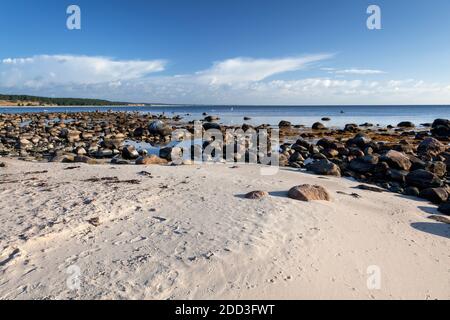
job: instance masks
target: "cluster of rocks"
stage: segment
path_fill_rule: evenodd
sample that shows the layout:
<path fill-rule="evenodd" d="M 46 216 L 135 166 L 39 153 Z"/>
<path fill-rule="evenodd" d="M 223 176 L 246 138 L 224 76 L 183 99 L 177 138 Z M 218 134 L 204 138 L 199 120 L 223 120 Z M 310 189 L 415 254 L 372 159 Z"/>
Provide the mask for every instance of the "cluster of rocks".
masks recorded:
<path fill-rule="evenodd" d="M 402 134 L 396 142 L 377 141 L 364 133 L 359 133 L 347 139 L 340 136 L 339 138 L 331 137 L 320 138 L 315 144 L 304 138 L 299 139 L 293 144 L 284 144 L 282 148 L 281 161 L 284 165 L 299 168 L 303 168 L 316 174 L 325 175 L 353 177 L 359 181 L 376 184 L 384 189 L 404 195 L 421 197 L 439 205 L 441 213 L 450 214 L 449 196 L 450 192 L 450 183 L 448 173 L 450 169 L 450 148 L 448 144 L 450 136 L 450 120 L 437 119 L 431 126 L 431 132 L 416 132 L 412 139 L 402 139 Z M 400 123 L 402 128 L 411 128 L 412 124 L 408 123 Z M 347 125 L 344 131 L 357 129 L 352 125 Z"/>
<path fill-rule="evenodd" d="M 0 114 L 0 155 L 19 156 L 24 158 L 47 159 L 57 161 L 72 161 L 81 160 L 85 163 L 91 159 L 111 158 L 121 154 L 124 141 L 128 139 L 157 144 L 170 142 L 172 131 L 180 117 L 175 117 L 170 119 L 162 115 L 157 116 L 148 114 L 117 112 L 82 112 L 80 113 L 50 113 L 22 114 L 18 115 Z"/>
<path fill-rule="evenodd" d="M 290 189 L 287 194 L 289 198 L 296 200 L 303 201 L 307 202 L 320 200 L 325 201 L 330 201 L 331 197 L 327 190 L 323 186 L 313 185 L 304 184 L 304 185 L 295 186 Z M 246 194 L 245 197 L 247 199 L 261 199 L 266 197 L 270 195 L 266 191 L 262 191 L 258 190 L 259 191 L 253 191 Z"/>

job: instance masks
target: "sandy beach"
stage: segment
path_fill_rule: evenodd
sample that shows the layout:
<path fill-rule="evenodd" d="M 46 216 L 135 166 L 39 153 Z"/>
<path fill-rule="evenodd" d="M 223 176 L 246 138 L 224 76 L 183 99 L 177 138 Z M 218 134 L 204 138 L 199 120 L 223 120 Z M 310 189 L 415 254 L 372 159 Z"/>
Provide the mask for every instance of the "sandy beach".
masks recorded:
<path fill-rule="evenodd" d="M 281 168 L 275 176 L 260 176 L 258 165 L 239 165 L 125 166 L 27 162 L 8 158 L 0 158 L 7 166 L 0 168 L 0 246 L 0 299 L 344 299 L 450 299 L 449 253 L 450 225 L 436 220 L 439 216 L 435 206 L 424 200 L 387 192 L 379 193 L 354 188 L 361 183 L 344 178 L 317 176 L 291 168 Z M 287 198 L 287 191 L 293 186 L 306 183 L 323 186 L 331 194 L 332 200 L 304 202 Z M 269 196 L 258 200 L 245 199 L 243 195 L 254 190 L 268 191 Z M 378 288 L 370 287 L 371 270 L 379 270 Z M 79 281 L 76 288 L 69 286 L 75 275 Z"/>

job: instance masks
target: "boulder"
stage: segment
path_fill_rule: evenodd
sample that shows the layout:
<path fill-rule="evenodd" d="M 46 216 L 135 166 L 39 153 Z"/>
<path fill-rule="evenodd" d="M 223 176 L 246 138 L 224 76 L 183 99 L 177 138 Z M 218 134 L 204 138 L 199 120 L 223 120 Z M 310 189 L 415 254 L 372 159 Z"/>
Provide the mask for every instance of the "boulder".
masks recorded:
<path fill-rule="evenodd" d="M 135 147 L 131 145 L 126 145 L 122 150 L 122 157 L 127 160 L 133 160 L 138 158 L 139 156 L 139 154 Z"/>
<path fill-rule="evenodd" d="M 421 169 L 417 170 L 416 170 L 409 173 L 406 178 L 406 182 L 408 185 L 417 187 L 420 189 L 435 188 L 440 187 L 443 185 L 443 181 L 438 177 L 434 174 L 428 171 Z"/>
<path fill-rule="evenodd" d="M 447 164 L 441 161 L 434 161 L 436 162 L 431 162 L 427 163 L 426 168 L 426 170 L 431 172 L 438 176 L 439 178 L 443 178 L 447 172 Z"/>
<path fill-rule="evenodd" d="M 339 166 L 325 159 L 315 161 L 306 165 L 306 169 L 316 174 L 323 175 L 337 176 L 339 177 L 341 176 L 341 172 Z"/>
<path fill-rule="evenodd" d="M 406 189 L 405 187 L 404 194 L 410 196 L 419 197 L 420 192 L 418 188 L 414 187 L 407 187 Z"/>
<path fill-rule="evenodd" d="M 317 122 L 313 124 L 312 127 L 313 130 L 324 130 L 328 129 L 322 124 L 323 123 Z"/>
<path fill-rule="evenodd" d="M 365 173 L 373 171 L 373 170 L 378 162 L 378 157 L 372 155 L 368 155 L 366 156 L 360 157 L 355 159 L 351 161 L 348 167 L 351 170 L 360 173 Z"/>
<path fill-rule="evenodd" d="M 283 120 L 281 121 L 280 121 L 278 126 L 281 128 L 284 128 L 291 127 L 292 123 L 291 125 L 291 122 Z"/>
<path fill-rule="evenodd" d="M 359 131 L 358 125 L 356 124 L 346 124 L 344 130 L 346 132 L 355 132 Z"/>
<path fill-rule="evenodd" d="M 254 191 L 247 193 L 245 196 L 246 199 L 261 199 L 268 196 L 268 193 L 264 191 Z"/>
<path fill-rule="evenodd" d="M 400 122 L 397 126 L 397 127 L 402 128 L 413 128 L 415 127 L 414 123 L 413 123 L 409 121 L 402 121 L 404 122 Z"/>
<path fill-rule="evenodd" d="M 446 148 L 445 145 L 438 140 L 430 137 L 423 140 L 419 145 L 417 151 L 419 155 L 429 155 L 433 157 L 445 151 Z"/>
<path fill-rule="evenodd" d="M 362 133 L 358 133 L 354 138 L 348 140 L 347 143 L 348 146 L 355 145 L 359 147 L 359 148 L 363 148 L 372 141 L 371 138 L 366 135 Z"/>
<path fill-rule="evenodd" d="M 431 131 L 433 136 L 439 138 L 446 138 L 450 137 L 450 120 L 444 119 L 437 119 L 433 122 L 432 126 L 432 130 Z"/>
<path fill-rule="evenodd" d="M 207 122 L 212 122 L 220 120 L 221 119 L 217 116 L 215 116 L 211 115 L 206 117 L 203 119 Z"/>
<path fill-rule="evenodd" d="M 326 189 L 320 186 L 316 185 L 310 185 L 304 184 L 306 185 L 295 186 L 289 190 L 288 196 L 293 199 L 303 201 L 308 201 L 321 200 L 330 201 L 331 199 L 330 195 Z"/>
<path fill-rule="evenodd" d="M 390 150 L 381 157 L 380 160 L 386 162 L 391 168 L 396 169 L 409 171 L 412 165 L 412 164 L 410 160 L 404 153 L 393 150 Z"/>
<path fill-rule="evenodd" d="M 148 127 L 148 130 L 150 134 L 155 135 L 166 136 L 171 134 L 172 130 L 169 126 L 167 126 L 164 122 L 160 120 L 156 120 L 156 121 L 151 122 Z"/>
<path fill-rule="evenodd" d="M 208 123 L 204 123 L 203 126 L 204 130 L 217 130 L 221 131 L 222 129 L 221 125 L 217 123 L 211 122 L 206 122 Z"/>
<path fill-rule="evenodd" d="M 428 188 L 423 190 L 422 190 L 419 195 L 422 198 L 426 199 L 435 204 L 440 204 L 447 201 L 448 197 L 448 194 L 445 188 Z"/>

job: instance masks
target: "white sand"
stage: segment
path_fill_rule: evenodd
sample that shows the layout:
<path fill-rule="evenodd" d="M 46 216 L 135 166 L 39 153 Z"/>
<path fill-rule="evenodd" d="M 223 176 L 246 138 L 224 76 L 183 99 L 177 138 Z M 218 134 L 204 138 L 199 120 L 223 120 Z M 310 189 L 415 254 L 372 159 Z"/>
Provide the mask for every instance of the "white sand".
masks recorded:
<path fill-rule="evenodd" d="M 50 298 L 55 299 L 313 299 L 321 298 L 385 299 L 450 299 L 450 225 L 428 219 L 429 212 L 437 212 L 434 205 L 388 193 L 381 194 L 353 189 L 358 183 L 338 178 L 322 178 L 285 168 L 274 176 L 260 176 L 258 166 L 244 166 L 234 169 L 229 165 L 163 167 L 159 166 L 92 166 L 81 164 L 79 169 L 62 170 L 70 164 L 27 163 L 15 160 L 0 159 L 8 164 L 7 168 L 0 168 L 0 299 Z M 300 202 L 286 198 L 285 193 L 292 186 L 305 183 L 318 184 L 327 188 L 334 198 L 332 202 Z M 93 177 L 113 177 L 121 179 L 140 179 L 141 185 L 81 181 Z M 380 289 L 367 289 L 368 267 L 376 265 L 380 272 Z M 272 193 L 270 197 L 260 200 L 245 200 L 241 195 L 254 190 L 264 190 Z M 78 267 L 81 273 L 79 289 L 68 289 L 67 280 Z M 101 225 L 96 228 L 86 221 L 99 216 Z M 152 172 L 153 178 L 137 175 L 142 170 Z M 360 199 L 335 192 L 359 193 Z M 48 171 L 48 173 L 23 175 L 26 171 Z"/>

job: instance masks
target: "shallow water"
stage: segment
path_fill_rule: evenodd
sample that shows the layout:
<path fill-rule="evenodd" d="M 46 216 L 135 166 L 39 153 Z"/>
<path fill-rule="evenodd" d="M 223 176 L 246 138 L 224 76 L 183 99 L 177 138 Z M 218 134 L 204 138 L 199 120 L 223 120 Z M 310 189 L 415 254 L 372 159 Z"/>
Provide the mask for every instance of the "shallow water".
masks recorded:
<path fill-rule="evenodd" d="M 139 112 L 157 114 L 164 114 L 168 116 L 180 115 L 187 121 L 203 119 L 203 112 L 213 115 L 218 115 L 221 119 L 221 123 L 229 125 L 247 123 L 254 125 L 265 124 L 276 125 L 282 120 L 288 120 L 295 125 L 299 124 L 309 126 L 325 117 L 332 118 L 326 125 L 332 127 L 342 127 L 348 123 L 362 124 L 368 122 L 379 126 L 395 125 L 402 121 L 410 121 L 416 124 L 429 123 L 438 118 L 450 118 L 450 106 L 349 106 L 210 106 L 187 105 L 183 106 L 168 106 L 134 107 L 54 107 L 50 108 L 42 107 L 0 108 L 0 113 L 52 112 L 81 112 L 106 111 L 110 109 L 117 111 Z M 250 117 L 251 120 L 244 121 L 244 117 Z"/>

